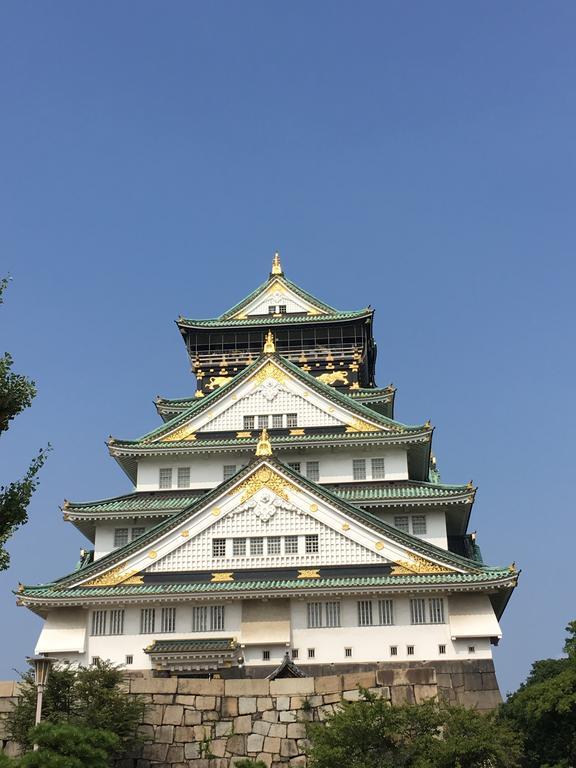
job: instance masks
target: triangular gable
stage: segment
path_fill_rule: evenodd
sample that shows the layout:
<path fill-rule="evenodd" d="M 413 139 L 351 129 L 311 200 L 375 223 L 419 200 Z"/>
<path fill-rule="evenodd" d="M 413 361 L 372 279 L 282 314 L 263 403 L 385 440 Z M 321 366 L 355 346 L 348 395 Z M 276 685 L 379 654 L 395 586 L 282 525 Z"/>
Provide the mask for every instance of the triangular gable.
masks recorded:
<path fill-rule="evenodd" d="M 252 464 L 213 492 L 170 520 L 160 524 L 142 539 L 107 556 L 90 568 L 89 573 L 67 577 L 74 585 L 93 586 L 140 583 L 143 573 L 156 570 L 162 561 L 173 570 L 180 553 L 184 556 L 188 551 L 187 545 L 210 530 L 221 530 L 220 522 L 228 519 L 232 522 L 235 516 L 249 514 L 261 521 L 269 514 L 268 523 L 289 511 L 330 534 L 333 547 L 341 547 L 344 541 L 357 558 L 360 551 L 366 553 L 364 562 L 393 563 L 392 574 L 441 573 L 450 574 L 482 570 L 478 566 L 437 547 L 397 531 L 371 515 L 341 501 L 327 491 L 306 480 L 271 458 Z M 310 567 L 321 566 L 325 554 L 320 552 L 320 556 L 305 554 L 299 563 Z M 226 561 L 216 558 L 211 569 L 216 573 Z M 271 505 L 277 508 L 273 515 L 269 515 Z M 187 570 L 184 561 L 181 570 Z"/>

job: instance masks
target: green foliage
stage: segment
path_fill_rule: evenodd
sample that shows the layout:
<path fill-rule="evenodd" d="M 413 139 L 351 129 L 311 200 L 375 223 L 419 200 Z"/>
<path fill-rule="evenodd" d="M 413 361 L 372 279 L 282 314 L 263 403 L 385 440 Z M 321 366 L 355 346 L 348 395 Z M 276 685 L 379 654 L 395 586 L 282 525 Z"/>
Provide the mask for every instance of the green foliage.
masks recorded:
<path fill-rule="evenodd" d="M 526 768 L 567 768 L 576 765 L 576 621 L 572 621 L 566 628 L 568 635 L 564 645 L 565 658 L 536 661 L 527 679 L 514 694 L 510 695 L 501 709 L 502 717 L 523 734 L 526 748 L 526 756 L 522 766 Z"/>
<path fill-rule="evenodd" d="M 93 665 L 74 669 L 65 666 L 53 668 L 50 673 L 43 700 L 43 720 L 55 724 L 68 724 L 110 732 L 116 736 L 123 750 L 127 750 L 137 739 L 137 729 L 146 706 L 140 698 L 126 693 L 123 688 L 123 673 L 109 662 L 100 661 Z M 34 723 L 36 699 L 33 671 L 29 671 L 22 676 L 20 697 L 14 709 L 7 715 L 6 726 L 11 738 L 26 748 L 30 748 L 33 742 L 30 731 Z"/>
<path fill-rule="evenodd" d="M 8 569 L 9 555 L 5 548 L 7 541 L 19 527 L 27 521 L 27 509 L 32 495 L 38 484 L 37 475 L 46 458 L 46 451 L 41 450 L 31 463 L 23 479 L 0 487 L 0 570 Z M 9 353 L 5 353 L 0 359 L 0 434 L 8 429 L 12 419 L 31 405 L 36 393 L 35 383 L 26 377 L 12 371 L 13 359 Z M 0 304 L 3 304 L 3 295 L 9 280 L 5 278 L 0 281 Z"/>
<path fill-rule="evenodd" d="M 507 724 L 500 723 L 495 715 L 441 705 L 431 701 L 415 706 L 392 707 L 387 701 L 364 692 L 364 699 L 357 702 L 348 702 L 323 724 L 309 724 L 308 735 L 311 741 L 309 768 L 413 768 L 517 768 L 520 764 L 521 747 L 520 740 Z"/>
<path fill-rule="evenodd" d="M 33 729 L 31 733 L 32 737 L 39 747 L 37 751 L 29 751 L 18 760 L 18 768 L 109 768 L 111 761 L 119 746 L 119 738 L 112 732 L 63 723 L 57 724 L 43 722 Z"/>

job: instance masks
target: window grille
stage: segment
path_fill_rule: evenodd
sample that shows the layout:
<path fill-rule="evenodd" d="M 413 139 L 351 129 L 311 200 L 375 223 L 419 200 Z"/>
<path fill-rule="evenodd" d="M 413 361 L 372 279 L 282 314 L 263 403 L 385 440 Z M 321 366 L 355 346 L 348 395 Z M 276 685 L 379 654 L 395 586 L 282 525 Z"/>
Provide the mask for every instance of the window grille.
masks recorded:
<path fill-rule="evenodd" d="M 398 650 L 397 646 L 390 646 L 390 656 L 397 656 L 398 654 Z"/>
<path fill-rule="evenodd" d="M 250 556 L 258 556 L 263 554 L 263 547 L 264 541 L 263 537 L 255 537 L 250 539 Z"/>
<path fill-rule="evenodd" d="M 98 665 L 101 661 L 101 657 L 97 656 L 92 656 L 91 659 L 91 663 L 93 666 Z"/>
<path fill-rule="evenodd" d="M 311 659 L 315 658 L 315 648 L 308 648 L 307 651 L 308 658 Z"/>
<path fill-rule="evenodd" d="M 373 624 L 372 607 L 372 602 L 369 600 L 364 600 L 362 601 L 358 601 L 357 605 L 358 607 L 358 622 L 359 626 L 370 626 Z"/>
<path fill-rule="evenodd" d="M 310 553 L 319 553 L 319 539 L 318 534 L 309 534 L 305 536 L 305 552 L 309 554 Z"/>
<path fill-rule="evenodd" d="M 352 648 L 350 647 L 346 647 L 344 650 L 344 654 L 346 658 L 352 657 Z"/>
<path fill-rule="evenodd" d="M 124 632 L 124 609 L 116 609 L 110 611 L 110 618 L 109 635 L 122 635 Z"/>
<path fill-rule="evenodd" d="M 280 536 L 275 536 L 267 538 L 267 555 L 281 555 L 281 540 Z"/>
<path fill-rule="evenodd" d="M 380 625 L 394 625 L 393 606 L 393 600 L 389 599 L 378 600 L 379 620 Z"/>
<path fill-rule="evenodd" d="M 287 310 L 287 306 L 285 305 L 279 305 L 278 310 L 280 314 L 285 314 Z"/>
<path fill-rule="evenodd" d="M 126 545 L 128 542 L 129 528 L 118 528 L 114 530 L 114 547 L 120 547 Z"/>
<path fill-rule="evenodd" d="M 411 623 L 414 624 L 422 624 L 426 623 L 425 600 L 420 598 L 416 599 L 410 599 Z"/>
<path fill-rule="evenodd" d="M 322 603 L 320 602 L 307 603 L 307 624 L 308 628 L 318 628 L 323 626 L 322 619 Z"/>
<path fill-rule="evenodd" d="M 146 529 L 145 527 L 133 527 L 131 531 L 131 539 L 133 540 L 140 537 L 141 536 L 145 533 Z"/>
<path fill-rule="evenodd" d="M 285 554 L 298 554 L 298 537 L 294 535 L 285 537 Z"/>
<path fill-rule="evenodd" d="M 408 516 L 394 516 L 394 527 L 403 532 L 409 533 L 409 520 Z"/>
<path fill-rule="evenodd" d="M 325 619 L 327 627 L 341 627 L 341 617 L 340 602 L 327 602 L 325 605 Z"/>
<path fill-rule="evenodd" d="M 258 425 L 258 429 L 261 429 L 268 428 L 269 424 L 269 416 L 267 415 L 259 415 L 257 418 Z"/>
<path fill-rule="evenodd" d="M 268 308 L 268 314 L 270 314 L 272 315 L 276 313 L 276 305 L 269 305 Z"/>
<path fill-rule="evenodd" d="M 190 467 L 179 467 L 177 471 L 177 484 L 178 488 L 190 488 Z"/>
<path fill-rule="evenodd" d="M 133 663 L 133 655 L 126 655 L 125 660 L 125 664 L 128 665 L 132 665 Z"/>
<path fill-rule="evenodd" d="M 292 659 L 298 659 L 299 653 L 299 649 L 295 648 L 293 648 L 291 653 Z"/>
<path fill-rule="evenodd" d="M 442 644 L 438 646 L 438 651 L 440 655 L 442 655 L 446 654 L 446 645 L 444 644 Z"/>
<path fill-rule="evenodd" d="M 289 462 L 288 465 L 293 471 L 300 473 L 301 469 L 301 463 L 299 462 Z"/>
<path fill-rule="evenodd" d="M 468 647 L 468 651 L 470 654 L 474 654 L 475 652 L 475 646 L 470 646 Z"/>
<path fill-rule="evenodd" d="M 216 606 L 210 606 L 210 631 L 224 631 L 224 605 L 218 605 Z"/>
<path fill-rule="evenodd" d="M 140 622 L 140 634 L 149 634 L 155 632 L 155 608 L 145 608 L 141 609 Z"/>
<path fill-rule="evenodd" d="M 371 463 L 372 479 L 383 479 L 385 476 L 385 467 L 384 458 L 372 458 Z"/>
<path fill-rule="evenodd" d="M 298 415 L 295 413 L 290 413 L 286 415 L 286 424 L 287 428 L 293 428 L 297 427 Z"/>
<path fill-rule="evenodd" d="M 172 468 L 161 468 L 159 471 L 159 489 L 168 489 L 172 488 Z"/>
<path fill-rule="evenodd" d="M 439 624 L 444 623 L 444 606 L 442 598 L 430 598 L 428 602 L 429 612 L 429 623 Z"/>
<path fill-rule="evenodd" d="M 272 417 L 272 428 L 275 429 L 279 429 L 283 428 L 283 415 L 281 414 L 273 414 Z"/>
<path fill-rule="evenodd" d="M 268 650 L 263 650 L 262 653 L 262 659 L 265 661 L 269 661 L 270 659 L 270 651 Z"/>
<path fill-rule="evenodd" d="M 242 557 L 246 555 L 246 538 L 233 538 L 233 555 Z"/>
<path fill-rule="evenodd" d="M 407 648 L 407 655 L 412 656 L 414 655 L 414 646 L 412 645 L 408 645 Z"/>
<path fill-rule="evenodd" d="M 225 557 L 226 553 L 226 539 L 219 538 L 217 539 L 213 539 L 212 544 L 212 553 L 213 557 Z"/>
<path fill-rule="evenodd" d="M 92 615 L 92 625 L 91 634 L 94 636 L 105 635 L 107 627 L 107 611 L 103 610 L 94 611 Z"/>
<path fill-rule="evenodd" d="M 306 477 L 311 480 L 317 482 L 319 479 L 319 461 L 306 461 Z"/>
<path fill-rule="evenodd" d="M 203 632 L 207 631 L 208 606 L 196 606 L 192 608 L 192 632 Z"/>
<path fill-rule="evenodd" d="M 414 535 L 423 535 L 427 533 L 426 515 L 412 515 L 412 531 Z"/>
<path fill-rule="evenodd" d="M 168 633 L 175 632 L 176 620 L 176 607 L 164 607 L 161 611 L 161 632 Z"/>
<path fill-rule="evenodd" d="M 253 430 L 255 427 L 255 417 L 250 415 L 243 417 L 243 426 L 244 430 Z"/>
<path fill-rule="evenodd" d="M 353 459 L 353 480 L 366 480 L 366 463 L 365 459 Z"/>
<path fill-rule="evenodd" d="M 224 465 L 223 468 L 223 479 L 224 481 L 228 480 L 236 473 L 236 469 L 237 469 L 236 465 Z"/>

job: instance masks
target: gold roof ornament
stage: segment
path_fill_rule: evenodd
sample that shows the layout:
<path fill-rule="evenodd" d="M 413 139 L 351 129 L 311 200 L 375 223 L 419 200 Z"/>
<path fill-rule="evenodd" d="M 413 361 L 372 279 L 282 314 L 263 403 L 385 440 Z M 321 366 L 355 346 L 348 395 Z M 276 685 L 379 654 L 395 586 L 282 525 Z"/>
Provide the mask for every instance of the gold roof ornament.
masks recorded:
<path fill-rule="evenodd" d="M 263 350 L 265 354 L 270 354 L 275 352 L 276 350 L 274 337 L 271 331 L 269 330 L 266 336 L 265 341 L 264 348 Z"/>
<path fill-rule="evenodd" d="M 277 250 L 274 254 L 272 265 L 271 274 L 274 275 L 282 275 L 283 272 L 280 260 L 280 255 Z"/>
<path fill-rule="evenodd" d="M 264 428 L 261 433 L 258 442 L 255 455 L 259 457 L 272 455 L 272 449 L 270 441 L 268 436 L 268 432 L 266 428 Z"/>

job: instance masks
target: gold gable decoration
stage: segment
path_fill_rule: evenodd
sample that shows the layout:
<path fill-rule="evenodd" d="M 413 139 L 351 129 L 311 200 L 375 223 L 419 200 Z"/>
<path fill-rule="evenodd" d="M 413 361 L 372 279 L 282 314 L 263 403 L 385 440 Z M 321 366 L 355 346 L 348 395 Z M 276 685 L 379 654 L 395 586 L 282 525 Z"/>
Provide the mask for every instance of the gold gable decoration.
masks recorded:
<path fill-rule="evenodd" d="M 347 427 L 345 432 L 369 432 L 380 431 L 379 428 L 361 419 L 355 418 Z"/>
<path fill-rule="evenodd" d="M 188 424 L 181 427 L 175 431 L 161 438 L 160 442 L 174 442 L 184 440 L 189 441 L 193 441 L 197 439 L 192 426 Z"/>
<path fill-rule="evenodd" d="M 411 555 L 412 561 L 402 560 L 395 563 L 391 571 L 391 575 L 431 574 L 440 573 L 453 573 L 453 570 L 416 555 Z"/>
<path fill-rule="evenodd" d="M 136 568 L 128 571 L 124 570 L 124 566 L 120 565 L 96 577 L 90 581 L 81 585 L 85 587 L 115 586 L 121 584 L 139 584 L 143 583 L 143 577 Z"/>
<path fill-rule="evenodd" d="M 281 384 L 285 382 L 287 377 L 285 373 L 277 366 L 273 362 L 268 362 L 250 379 L 256 385 L 262 384 L 266 379 L 273 378 Z"/>
<path fill-rule="evenodd" d="M 241 503 L 245 502 L 261 489 L 265 487 L 268 488 L 286 501 L 288 501 L 288 490 L 298 490 L 295 486 L 267 466 L 262 466 L 248 478 L 242 482 L 233 493 L 242 492 Z"/>

